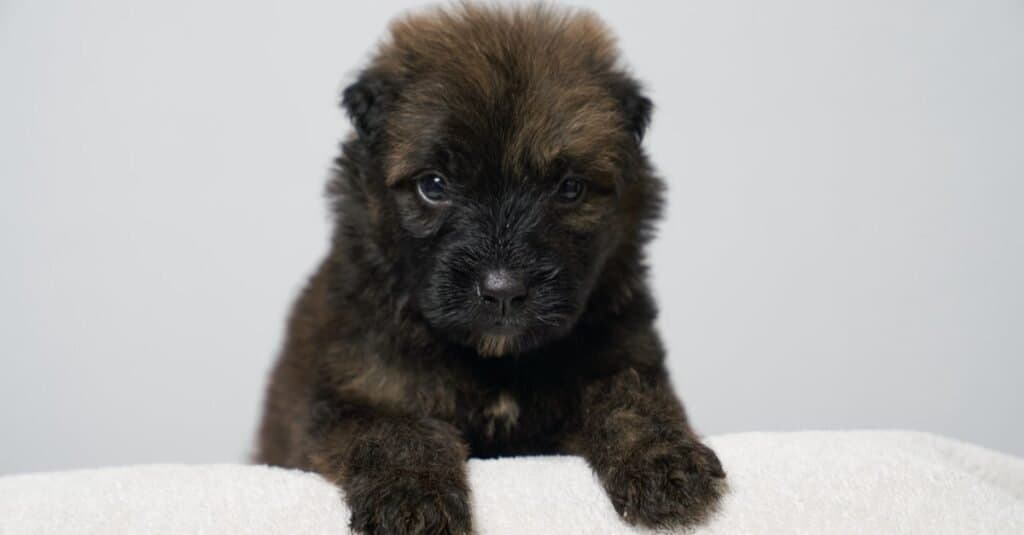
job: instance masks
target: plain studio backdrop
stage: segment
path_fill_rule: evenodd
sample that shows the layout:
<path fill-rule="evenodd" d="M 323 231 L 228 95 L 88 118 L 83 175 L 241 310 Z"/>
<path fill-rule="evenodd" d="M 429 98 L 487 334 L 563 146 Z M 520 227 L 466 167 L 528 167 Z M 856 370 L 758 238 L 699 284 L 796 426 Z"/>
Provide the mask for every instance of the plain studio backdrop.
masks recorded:
<path fill-rule="evenodd" d="M 601 2 L 590 5 L 617 31 L 625 57 L 658 105 L 646 145 L 669 186 L 668 210 L 650 258 L 672 375 L 698 429 L 705 434 L 758 430 L 908 428 L 934 432 L 1024 455 L 1024 4 L 1019 1 L 698 1 L 680 2 Z M 261 408 L 265 378 L 282 340 L 285 316 L 292 299 L 327 249 L 328 219 L 322 192 L 338 143 L 350 128 L 336 103 L 393 15 L 410 6 L 400 2 L 101 2 L 5 0 L 0 7 L 0 473 L 154 462 L 231 462 L 247 460 Z"/>

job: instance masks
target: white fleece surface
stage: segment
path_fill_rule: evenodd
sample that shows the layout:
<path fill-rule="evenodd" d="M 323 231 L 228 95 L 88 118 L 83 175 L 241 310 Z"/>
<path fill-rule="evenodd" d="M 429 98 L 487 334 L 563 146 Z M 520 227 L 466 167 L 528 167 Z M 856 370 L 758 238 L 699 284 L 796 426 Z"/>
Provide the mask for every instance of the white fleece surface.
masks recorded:
<path fill-rule="evenodd" d="M 1024 534 L 1024 460 L 922 432 L 854 432 L 746 433 L 709 438 L 729 474 L 730 490 L 716 518 L 692 532 L 699 534 Z M 0 477 L 0 535 L 45 534 L 347 534 L 348 513 L 337 490 L 315 474 L 259 466 L 227 465 L 154 465 Z M 646 532 L 622 524 L 585 462 L 571 456 L 469 461 L 476 527 L 480 535 L 517 534 L 622 534 Z"/>

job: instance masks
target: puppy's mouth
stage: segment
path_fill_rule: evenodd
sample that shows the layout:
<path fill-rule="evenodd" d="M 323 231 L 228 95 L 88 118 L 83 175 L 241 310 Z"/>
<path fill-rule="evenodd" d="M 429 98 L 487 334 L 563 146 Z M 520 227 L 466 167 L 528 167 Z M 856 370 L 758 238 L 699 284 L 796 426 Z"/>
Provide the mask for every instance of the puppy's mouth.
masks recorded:
<path fill-rule="evenodd" d="M 527 308 L 503 314 L 477 308 L 473 325 L 469 331 L 469 345 L 474 346 L 481 357 L 497 357 L 525 353 L 535 349 L 540 345 L 564 335 L 575 322 L 570 310 L 546 311 Z"/>
<path fill-rule="evenodd" d="M 516 318 L 497 318 L 477 327 L 470 337 L 470 345 L 474 346 L 478 354 L 483 357 L 501 357 L 529 352 L 545 342 L 557 337 L 561 332 L 561 326 L 526 322 L 523 317 Z"/>
<path fill-rule="evenodd" d="M 522 334 L 525 329 L 524 327 L 513 322 L 507 321 L 498 321 L 480 330 L 482 335 L 493 336 L 516 336 Z"/>

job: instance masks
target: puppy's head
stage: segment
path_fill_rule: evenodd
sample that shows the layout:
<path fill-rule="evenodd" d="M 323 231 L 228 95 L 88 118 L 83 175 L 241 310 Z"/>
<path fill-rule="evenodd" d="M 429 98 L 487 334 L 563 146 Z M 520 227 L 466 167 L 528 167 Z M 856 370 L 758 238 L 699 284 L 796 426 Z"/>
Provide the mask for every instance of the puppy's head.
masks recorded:
<path fill-rule="evenodd" d="M 619 66 L 614 41 L 598 18 L 586 13 L 538 7 L 511 9 L 466 6 L 413 15 L 393 23 L 390 36 L 356 82 L 345 90 L 343 103 L 357 130 L 342 159 L 342 220 L 361 209 L 362 234 L 371 237 L 402 279 L 401 289 L 435 331 L 488 357 L 523 352 L 568 333 L 600 292 L 629 293 L 639 270 L 639 249 L 647 222 L 656 212 L 657 187 L 639 145 L 649 118 L 650 102 Z M 621 297 L 604 295 L 601 302 L 612 303 Z"/>

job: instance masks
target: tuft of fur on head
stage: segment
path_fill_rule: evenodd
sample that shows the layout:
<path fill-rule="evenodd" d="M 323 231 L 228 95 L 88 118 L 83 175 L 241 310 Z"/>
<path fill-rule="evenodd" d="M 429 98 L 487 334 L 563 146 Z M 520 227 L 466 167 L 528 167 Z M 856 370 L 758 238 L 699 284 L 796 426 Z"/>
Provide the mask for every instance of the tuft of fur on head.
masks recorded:
<path fill-rule="evenodd" d="M 644 293 L 642 249 L 659 210 L 660 181 L 652 174 L 641 144 L 650 117 L 651 103 L 619 62 L 615 40 L 604 24 L 589 11 L 538 4 L 510 7 L 465 3 L 415 12 L 393 22 L 389 34 L 355 82 L 344 91 L 343 102 L 356 131 L 346 142 L 328 191 L 336 212 L 335 251 L 340 263 L 360 266 L 360 293 L 374 293 L 377 304 L 389 304 L 390 317 L 422 317 L 436 335 L 474 348 L 482 357 L 521 353 L 566 335 L 582 318 L 612 315 Z M 494 321 L 475 300 L 471 286 L 484 268 L 505 267 L 524 274 L 531 286 L 531 299 L 518 317 L 504 319 L 499 333 L 485 329 Z M 435 169 L 448 178 L 462 196 L 443 210 L 425 205 L 414 195 L 417 175 Z M 588 198 L 570 211 L 549 203 L 546 196 L 566 174 L 578 174 L 588 182 Z"/>

